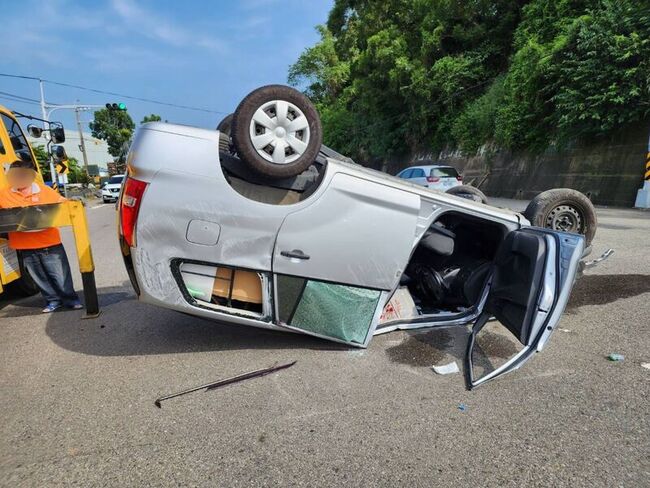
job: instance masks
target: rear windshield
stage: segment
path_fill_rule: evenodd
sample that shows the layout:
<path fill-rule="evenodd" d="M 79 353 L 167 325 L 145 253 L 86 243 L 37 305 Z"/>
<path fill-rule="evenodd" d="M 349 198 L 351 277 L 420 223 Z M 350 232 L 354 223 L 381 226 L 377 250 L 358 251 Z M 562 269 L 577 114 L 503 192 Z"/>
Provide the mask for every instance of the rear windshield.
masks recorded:
<path fill-rule="evenodd" d="M 120 176 L 113 176 L 108 180 L 108 184 L 118 184 L 122 183 L 124 176 L 122 175 L 118 175 Z"/>
<path fill-rule="evenodd" d="M 443 167 L 441 168 L 432 168 L 431 171 L 430 176 L 433 177 L 454 177 L 454 178 L 458 176 L 458 173 L 455 168 L 451 167 Z"/>

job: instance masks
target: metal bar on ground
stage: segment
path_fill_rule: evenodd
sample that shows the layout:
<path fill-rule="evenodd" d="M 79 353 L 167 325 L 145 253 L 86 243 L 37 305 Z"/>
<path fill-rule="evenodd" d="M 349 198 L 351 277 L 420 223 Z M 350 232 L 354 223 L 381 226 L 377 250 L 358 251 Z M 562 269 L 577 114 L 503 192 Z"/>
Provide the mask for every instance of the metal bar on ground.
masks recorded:
<path fill-rule="evenodd" d="M 154 403 L 156 407 L 161 408 L 161 402 L 173 398 L 193 392 L 201 390 L 213 390 L 227 385 L 262 376 L 293 366 L 298 361 L 292 361 L 292 362 L 257 370 L 221 380 L 191 388 L 156 399 Z"/>

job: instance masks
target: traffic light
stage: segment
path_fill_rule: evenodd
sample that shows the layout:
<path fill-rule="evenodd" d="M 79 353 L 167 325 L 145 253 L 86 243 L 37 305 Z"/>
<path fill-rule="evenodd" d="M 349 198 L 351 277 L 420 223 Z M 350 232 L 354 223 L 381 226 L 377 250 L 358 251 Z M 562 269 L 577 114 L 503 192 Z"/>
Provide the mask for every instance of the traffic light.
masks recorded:
<path fill-rule="evenodd" d="M 121 102 L 117 103 L 106 103 L 105 107 L 109 110 L 122 111 L 126 111 L 127 107 L 125 103 Z"/>

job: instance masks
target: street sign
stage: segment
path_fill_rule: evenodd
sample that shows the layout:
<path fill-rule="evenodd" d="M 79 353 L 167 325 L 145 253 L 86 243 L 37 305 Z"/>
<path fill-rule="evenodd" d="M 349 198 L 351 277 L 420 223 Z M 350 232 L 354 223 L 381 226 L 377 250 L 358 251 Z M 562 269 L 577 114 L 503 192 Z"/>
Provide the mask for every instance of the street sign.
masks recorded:
<path fill-rule="evenodd" d="M 64 161 L 60 161 L 55 164 L 55 168 L 57 173 L 60 174 L 66 174 L 69 172 L 69 168 L 68 164 L 65 163 L 69 162 L 66 160 Z"/>

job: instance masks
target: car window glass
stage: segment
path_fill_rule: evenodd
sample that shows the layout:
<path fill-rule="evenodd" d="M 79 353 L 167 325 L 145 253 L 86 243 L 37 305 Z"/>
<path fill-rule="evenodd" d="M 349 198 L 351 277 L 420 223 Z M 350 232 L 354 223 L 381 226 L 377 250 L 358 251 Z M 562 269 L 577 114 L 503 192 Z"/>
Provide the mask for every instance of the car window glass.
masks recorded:
<path fill-rule="evenodd" d="M 432 168 L 430 176 L 435 177 L 454 177 L 454 178 L 458 176 L 458 173 L 455 168 L 449 167 L 444 167 L 440 168 Z"/>
<path fill-rule="evenodd" d="M 423 169 L 419 168 L 415 168 L 417 169 L 412 170 L 411 178 L 418 178 L 425 177 L 425 173 Z"/>
<path fill-rule="evenodd" d="M 413 170 L 411 169 L 406 169 L 408 170 L 404 170 L 401 174 L 400 172 L 400 178 L 406 179 L 410 178 L 411 175 Z"/>
<path fill-rule="evenodd" d="M 7 130 L 11 143 L 15 151 L 23 150 L 28 149 L 28 145 L 25 137 L 18 123 L 13 119 L 9 117 L 5 114 L 2 114 L 2 119 L 5 126 Z"/>
<path fill-rule="evenodd" d="M 109 179 L 108 183 L 111 184 L 118 184 L 122 183 L 123 179 L 123 176 L 121 175 L 119 176 L 113 176 Z"/>

